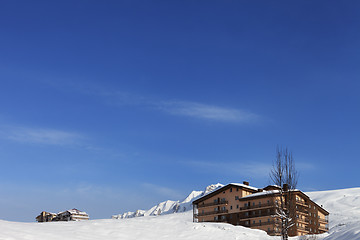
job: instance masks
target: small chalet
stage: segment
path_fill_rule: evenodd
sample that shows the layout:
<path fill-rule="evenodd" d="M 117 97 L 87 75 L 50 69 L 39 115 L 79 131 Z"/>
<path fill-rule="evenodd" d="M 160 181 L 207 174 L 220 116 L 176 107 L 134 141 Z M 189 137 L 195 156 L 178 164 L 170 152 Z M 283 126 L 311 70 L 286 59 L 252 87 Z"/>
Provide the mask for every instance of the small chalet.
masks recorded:
<path fill-rule="evenodd" d="M 36 218 L 37 221 L 40 222 L 62 221 L 74 221 L 89 220 L 89 216 L 87 213 L 74 208 L 66 211 L 60 212 L 58 214 L 46 212 L 44 211 L 38 216 Z"/>

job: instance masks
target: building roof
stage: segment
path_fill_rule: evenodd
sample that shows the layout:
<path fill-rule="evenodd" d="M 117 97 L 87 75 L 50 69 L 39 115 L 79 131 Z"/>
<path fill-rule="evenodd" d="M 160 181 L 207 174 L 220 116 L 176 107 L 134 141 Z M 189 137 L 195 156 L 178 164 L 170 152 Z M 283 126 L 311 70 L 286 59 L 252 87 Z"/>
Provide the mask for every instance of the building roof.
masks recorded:
<path fill-rule="evenodd" d="M 205 200 L 206 199 L 207 199 L 231 187 L 238 187 L 250 191 L 254 192 L 258 191 L 258 188 L 246 185 L 246 184 L 235 183 L 231 183 L 226 185 L 222 187 L 221 187 L 214 191 L 209 193 L 198 199 L 194 201 L 193 200 L 193 204 L 195 204 Z"/>
<path fill-rule="evenodd" d="M 245 196 L 239 199 L 246 199 L 251 198 L 262 197 L 266 195 L 272 195 L 280 192 L 278 191 L 280 190 L 272 190 L 268 191 L 264 191 L 256 193 L 254 193 L 250 195 Z"/>

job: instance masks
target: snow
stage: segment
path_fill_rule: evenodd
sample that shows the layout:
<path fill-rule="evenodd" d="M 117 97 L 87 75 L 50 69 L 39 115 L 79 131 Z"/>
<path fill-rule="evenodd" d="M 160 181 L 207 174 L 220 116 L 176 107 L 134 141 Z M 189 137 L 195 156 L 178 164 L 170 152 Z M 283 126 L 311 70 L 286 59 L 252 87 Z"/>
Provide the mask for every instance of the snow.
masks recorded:
<path fill-rule="evenodd" d="M 133 218 L 117 219 L 92 220 L 80 222 L 58 222 L 36 223 L 26 223 L 3 221 L 0 220 L 0 240 L 43 240 L 47 239 L 58 240 L 62 239 L 81 240 L 101 240 L 105 239 L 118 240 L 184 240 L 207 240 L 218 239 L 241 240 L 278 240 L 278 237 L 270 237 L 263 231 L 222 223 L 192 223 L 192 211 L 179 212 L 172 214 L 166 214 L 158 216 L 146 216 Z M 305 193 L 313 200 L 330 212 L 330 229 L 329 233 L 315 236 L 317 240 L 360 240 L 360 188 L 353 188 L 351 189 L 345 189 L 329 191 L 309 192 Z M 201 191 L 203 193 L 193 192 L 186 198 L 182 201 L 165 201 L 155 206 L 152 210 L 161 209 L 167 210 L 171 212 L 172 207 L 174 203 L 186 203 L 191 204 L 191 200 L 205 193 Z M 305 238 L 295 237 L 290 240 L 300 240 Z"/>
<path fill-rule="evenodd" d="M 242 199 L 246 198 L 250 198 L 259 196 L 268 195 L 275 193 L 277 193 L 280 191 L 278 190 L 271 190 L 269 191 L 265 191 L 256 193 L 242 197 Z"/>
<path fill-rule="evenodd" d="M 105 239 L 120 240 L 188 240 L 192 239 L 201 240 L 235 239 L 250 240 L 262 240 L 273 239 L 264 232 L 259 230 L 254 230 L 243 227 L 235 226 L 228 224 L 204 223 L 192 223 L 192 211 L 182 213 L 170 214 L 162 216 L 150 216 L 138 218 L 111 220 L 91 220 L 84 222 L 59 222 L 37 223 L 24 223 L 0 221 L 0 240 L 46 240 L 44 239 L 58 240 L 68 239 L 75 240 L 101 240 Z"/>
<path fill-rule="evenodd" d="M 259 189 L 255 187 L 254 187 L 239 183 L 232 183 L 230 184 L 234 185 L 246 188 L 251 189 L 256 191 Z"/>
<path fill-rule="evenodd" d="M 341 240 L 345 239 L 358 240 L 360 239 L 360 188 L 352 188 L 348 189 L 343 189 L 327 191 L 309 192 L 306 193 L 309 197 L 330 212 L 329 221 L 329 236 L 325 237 L 324 240 Z"/>

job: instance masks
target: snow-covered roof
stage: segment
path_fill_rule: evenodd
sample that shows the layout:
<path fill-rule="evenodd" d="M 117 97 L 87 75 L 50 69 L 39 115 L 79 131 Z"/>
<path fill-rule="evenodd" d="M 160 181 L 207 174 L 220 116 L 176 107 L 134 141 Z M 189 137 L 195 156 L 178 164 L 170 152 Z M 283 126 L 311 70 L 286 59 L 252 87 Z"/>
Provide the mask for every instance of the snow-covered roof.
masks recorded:
<path fill-rule="evenodd" d="M 87 215 L 87 213 L 74 208 L 75 209 L 72 209 L 57 213 L 60 215 L 60 214 L 64 214 L 68 212 L 71 214 L 82 214 Z"/>
<path fill-rule="evenodd" d="M 261 196 L 274 194 L 279 192 L 279 190 L 272 190 L 268 191 L 264 191 L 248 195 L 241 198 L 241 199 L 250 198 Z"/>
<path fill-rule="evenodd" d="M 229 184 L 234 185 L 242 187 L 251 189 L 257 191 L 258 189 L 258 188 L 243 184 L 239 183 L 231 183 Z"/>

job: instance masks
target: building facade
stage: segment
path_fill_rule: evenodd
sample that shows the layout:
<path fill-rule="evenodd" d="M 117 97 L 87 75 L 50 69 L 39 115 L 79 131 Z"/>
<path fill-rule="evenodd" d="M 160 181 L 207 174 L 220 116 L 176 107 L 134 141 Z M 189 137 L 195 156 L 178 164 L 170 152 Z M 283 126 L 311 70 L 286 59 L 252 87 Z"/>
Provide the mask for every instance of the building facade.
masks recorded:
<path fill-rule="evenodd" d="M 41 222 L 50 222 L 55 218 L 57 214 L 44 211 L 43 211 L 36 217 L 36 221 Z"/>
<path fill-rule="evenodd" d="M 243 184 L 233 183 L 225 186 L 198 199 L 193 202 L 193 218 L 195 222 L 225 222 L 235 225 L 239 225 L 256 229 L 260 229 L 265 231 L 270 235 L 279 235 L 280 231 L 280 220 L 276 214 L 277 204 L 280 200 L 279 186 L 268 186 L 262 189 L 249 186 L 249 182 L 244 182 Z M 291 193 L 294 209 L 291 209 L 291 213 L 294 217 L 293 226 L 288 230 L 289 236 L 297 236 L 311 234 L 319 234 L 328 231 L 328 217 L 329 213 L 321 206 L 312 201 L 308 196 L 299 190 L 294 190 Z"/>
<path fill-rule="evenodd" d="M 36 219 L 38 222 L 42 222 L 61 221 L 74 221 L 89 220 L 89 216 L 87 213 L 74 208 L 66 211 L 61 212 L 57 214 L 43 211 L 40 215 L 36 217 Z"/>

